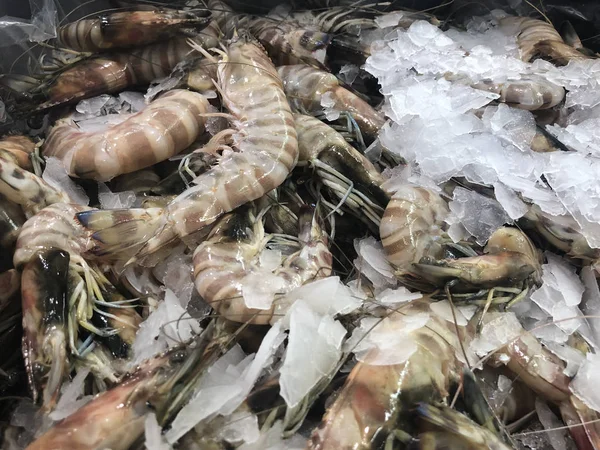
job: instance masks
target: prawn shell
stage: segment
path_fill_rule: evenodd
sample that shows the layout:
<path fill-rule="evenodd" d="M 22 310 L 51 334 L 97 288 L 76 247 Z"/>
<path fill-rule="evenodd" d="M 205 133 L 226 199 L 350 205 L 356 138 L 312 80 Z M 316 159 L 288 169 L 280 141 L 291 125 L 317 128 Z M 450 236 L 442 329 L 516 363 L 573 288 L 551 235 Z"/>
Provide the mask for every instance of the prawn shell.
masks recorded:
<path fill-rule="evenodd" d="M 39 96 L 44 100 L 34 107 L 34 111 L 41 111 L 58 105 L 76 102 L 80 100 L 104 94 L 109 94 L 121 91 L 130 86 L 146 85 L 156 79 L 168 76 L 173 68 L 181 61 L 185 59 L 192 50 L 188 44 L 186 38 L 177 37 L 170 40 L 156 43 L 137 48 L 129 52 L 120 52 L 98 56 L 83 60 L 53 75 L 41 85 L 35 88 Z"/>
<path fill-rule="evenodd" d="M 75 51 L 90 52 L 103 51 L 118 48 L 125 48 L 138 46 L 169 38 L 186 29 L 192 29 L 199 30 L 208 23 L 209 18 L 182 11 L 169 10 L 161 11 L 132 11 L 118 12 L 91 19 L 82 19 L 59 27 L 56 33 L 60 44 Z"/>
<path fill-rule="evenodd" d="M 136 171 L 148 167 L 165 160 L 185 149 L 194 142 L 204 129 L 205 120 L 202 114 L 208 111 L 208 101 L 200 94 L 184 90 L 172 90 L 161 96 L 141 111 L 119 124 L 97 132 L 81 132 L 73 122 L 63 122 L 52 129 L 43 147 L 44 156 L 53 156 L 62 160 L 70 176 L 106 181 L 119 175 Z"/>

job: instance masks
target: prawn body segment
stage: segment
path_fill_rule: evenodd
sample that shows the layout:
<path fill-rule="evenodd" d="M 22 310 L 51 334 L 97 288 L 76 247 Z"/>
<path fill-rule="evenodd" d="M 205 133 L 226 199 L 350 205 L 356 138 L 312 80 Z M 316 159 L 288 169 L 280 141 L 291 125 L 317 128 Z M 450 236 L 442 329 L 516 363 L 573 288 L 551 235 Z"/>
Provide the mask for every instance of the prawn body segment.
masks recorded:
<path fill-rule="evenodd" d="M 255 218 L 251 211 L 223 216 L 217 223 L 206 241 L 199 245 L 193 255 L 195 284 L 198 293 L 220 314 L 230 320 L 237 322 L 257 324 L 267 324 L 280 318 L 274 316 L 279 309 L 277 296 L 283 295 L 308 282 L 332 275 L 332 256 L 328 248 L 327 236 L 320 226 L 317 218 L 312 211 L 304 211 L 299 218 L 299 249 L 284 259 L 279 267 L 268 274 L 271 283 L 276 289 L 273 305 L 267 309 L 260 309 L 248 307 L 245 302 L 244 295 L 245 285 L 253 283 L 256 276 L 267 276 L 259 271 L 255 272 L 260 255 L 269 240 L 269 236 L 265 236 L 262 218 Z"/>
<path fill-rule="evenodd" d="M 90 19 L 81 19 L 58 28 L 57 33 L 58 40 L 60 45 L 77 51 L 88 52 L 94 52 L 110 50 L 116 48 L 124 48 L 143 45 L 169 38 L 185 30 L 200 29 L 208 23 L 208 19 L 189 12 L 172 10 L 158 11 L 142 11 L 132 11 L 118 12 Z"/>
<path fill-rule="evenodd" d="M 209 107 L 208 101 L 200 94 L 184 90 L 172 90 L 155 100 L 143 110 L 124 121 L 106 130 L 91 132 L 81 132 L 73 122 L 63 122 L 53 127 L 43 148 L 44 155 L 57 157 L 62 160 L 69 175 L 84 178 L 106 181 L 122 174 L 136 171 L 150 166 L 167 159 L 191 145 L 204 130 L 205 121 L 203 114 L 207 112 Z"/>
<path fill-rule="evenodd" d="M 379 130 L 385 123 L 385 118 L 381 113 L 373 109 L 369 104 L 341 85 L 337 77 L 330 73 L 307 65 L 300 64 L 298 65 L 282 66 L 278 68 L 278 72 L 283 82 L 285 92 L 291 104 L 301 112 L 319 113 L 323 111 L 322 97 L 328 94 L 333 102 L 333 108 L 350 114 L 356 122 L 362 133 L 368 136 L 376 137 Z"/>
<path fill-rule="evenodd" d="M 62 104 L 76 102 L 80 100 L 104 94 L 116 93 L 132 86 L 148 84 L 155 79 L 166 77 L 179 62 L 185 59 L 191 51 L 186 38 L 182 37 L 177 37 L 170 40 L 147 45 L 128 52 L 121 52 L 93 57 L 79 62 L 55 74 L 42 84 L 30 92 L 33 97 L 41 97 L 44 101 L 40 104 L 36 105 L 34 109 L 40 111 Z"/>

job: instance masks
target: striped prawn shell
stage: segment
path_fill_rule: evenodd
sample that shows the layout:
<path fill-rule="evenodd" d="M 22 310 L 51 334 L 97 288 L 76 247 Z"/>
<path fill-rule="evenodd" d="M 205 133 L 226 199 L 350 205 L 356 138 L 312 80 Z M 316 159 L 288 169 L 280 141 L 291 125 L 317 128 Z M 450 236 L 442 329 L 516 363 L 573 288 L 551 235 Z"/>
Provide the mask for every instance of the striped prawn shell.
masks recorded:
<path fill-rule="evenodd" d="M 228 215 L 219 220 L 207 240 L 199 245 L 193 255 L 195 285 L 198 292 L 219 314 L 228 319 L 236 322 L 258 324 L 269 324 L 273 319 L 278 320 L 280 311 L 284 311 L 286 305 L 280 303 L 277 296 L 271 308 L 264 310 L 250 308 L 244 303 L 243 290 L 246 277 L 251 275 L 263 248 L 261 246 L 264 236 L 262 223 L 255 224 L 252 239 L 236 239 L 226 235 L 229 222 L 235 220 L 234 215 Z M 332 255 L 329 251 L 327 237 L 315 219 L 302 222 L 300 234 L 302 248 L 286 258 L 273 274 L 280 281 L 278 293 L 284 294 L 310 281 L 330 276 L 332 271 Z"/>
<path fill-rule="evenodd" d="M 445 219 L 449 213 L 448 206 L 439 194 L 431 190 L 413 185 L 407 184 L 400 187 L 392 197 L 383 215 L 380 225 L 380 236 L 388 261 L 401 270 L 411 272 L 413 263 L 418 263 L 423 256 L 440 257 L 441 247 L 440 240 L 444 233 Z"/>
<path fill-rule="evenodd" d="M 15 135 L 11 136 L 5 136 L 0 141 L 0 149 L 7 151 L 13 154 L 17 161 L 18 165 L 24 169 L 31 170 L 32 168 L 32 164 L 30 158 L 30 154 L 34 152 L 36 145 L 30 138 L 22 135 Z"/>
<path fill-rule="evenodd" d="M 498 101 L 507 103 L 516 108 L 528 110 L 536 110 L 552 108 L 562 102 L 566 93 L 564 88 L 545 79 L 523 78 L 519 80 L 511 80 L 501 83 L 496 83 L 489 81 L 482 81 L 472 86 L 475 88 L 485 90 L 496 93 L 500 95 Z"/>
<path fill-rule="evenodd" d="M 156 41 L 172 37 L 185 27 L 197 27 L 206 23 L 207 19 L 199 17 L 187 12 L 171 10 L 173 11 L 132 11 L 118 12 L 90 19 L 83 19 L 58 27 L 57 34 L 60 45 L 77 51 L 90 52 L 95 52 L 117 48 L 126 48 L 149 44 Z"/>
<path fill-rule="evenodd" d="M 192 51 L 185 38 L 180 37 L 163 42 L 147 45 L 131 51 L 99 56 L 84 60 L 61 72 L 52 78 L 42 86 L 46 101 L 37 107 L 38 111 L 61 104 L 73 102 L 100 95 L 118 92 L 131 86 L 148 84 L 153 80 L 168 76 L 176 65 L 187 57 Z"/>
<path fill-rule="evenodd" d="M 92 247 L 90 235 L 75 218 L 75 214 L 91 209 L 89 207 L 67 203 L 57 203 L 43 209 L 25 222 L 17 239 L 16 248 L 13 258 L 13 264 L 17 267 L 21 267 L 38 255 L 54 248 L 66 251 L 73 257 L 82 256 Z"/>
<path fill-rule="evenodd" d="M 366 102 L 340 84 L 339 80 L 331 73 L 303 64 L 278 67 L 278 72 L 282 80 L 285 92 L 290 102 L 297 110 L 312 113 L 319 113 L 323 111 L 321 103 L 322 96 L 326 94 L 334 101 L 333 109 L 347 112 L 353 117 L 364 134 L 375 136 L 385 122 L 385 117 Z"/>
<path fill-rule="evenodd" d="M 200 94 L 184 90 L 172 90 L 160 97 L 138 113 L 123 122 L 105 130 L 93 132 L 81 132 L 72 121 L 61 123 L 52 129 L 43 147 L 44 156 L 53 156 L 61 159 L 68 173 L 73 176 L 101 181 L 109 180 L 116 176 L 145 168 L 167 159 L 183 150 L 193 143 L 203 130 L 205 121 L 202 115 L 208 111 L 208 101 Z"/>
<path fill-rule="evenodd" d="M 517 35 L 517 43 L 519 47 L 520 56 L 523 61 L 528 62 L 532 60 L 536 55 L 540 54 L 545 57 L 549 58 L 554 62 L 560 64 L 566 64 L 571 60 L 590 59 L 574 48 L 566 44 L 561 36 L 557 31 L 552 24 L 542 20 L 524 17 L 508 17 L 501 20 L 500 25 L 506 29 L 516 31 Z"/>
<path fill-rule="evenodd" d="M 65 202 L 71 202 L 67 194 L 53 187 L 40 177 L 24 169 L 19 166 L 17 157 L 12 153 L 4 149 L 0 149 L 0 194 L 4 195 L 9 200 L 22 206 L 25 213 L 28 217 L 36 213 L 43 208 L 54 203 Z"/>
<path fill-rule="evenodd" d="M 267 50 L 270 56 L 278 65 L 303 63 L 315 65 L 317 67 L 324 67 L 324 50 L 331 40 L 331 36 L 321 31 L 303 28 L 299 24 L 285 19 L 264 17 L 256 19 L 247 24 L 249 29 Z M 321 56 L 318 52 L 323 51 Z"/>
<path fill-rule="evenodd" d="M 298 148 L 297 135 L 291 111 L 275 68 L 263 50 L 256 44 L 241 39 L 231 43 L 228 48 L 226 60 L 218 65 L 218 82 L 223 104 L 236 119 L 234 125 L 237 129 L 232 138 L 234 151 L 222 156 L 218 164 L 194 180 L 195 186 L 189 188 L 172 201 L 167 208 L 169 224 L 175 234 L 184 237 L 215 221 L 219 217 L 241 205 L 259 198 L 280 185 L 295 166 L 298 158 Z"/>

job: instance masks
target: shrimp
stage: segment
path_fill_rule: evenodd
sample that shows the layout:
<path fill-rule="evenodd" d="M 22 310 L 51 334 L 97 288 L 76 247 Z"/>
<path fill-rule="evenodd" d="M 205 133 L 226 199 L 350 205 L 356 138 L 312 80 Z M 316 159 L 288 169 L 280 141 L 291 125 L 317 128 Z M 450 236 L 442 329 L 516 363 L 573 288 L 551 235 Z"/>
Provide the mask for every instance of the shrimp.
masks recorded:
<path fill-rule="evenodd" d="M 408 184 L 400 187 L 392 197 L 386 208 L 379 228 L 382 244 L 388 260 L 397 270 L 396 275 L 401 278 L 411 273 L 413 269 L 412 265 L 419 262 L 423 257 L 441 258 L 443 253 L 442 239 L 445 235 L 446 225 L 444 221 L 450 212 L 446 203 L 439 194 L 429 189 Z"/>
<path fill-rule="evenodd" d="M 559 65 L 565 65 L 572 60 L 581 60 L 590 58 L 577 50 L 565 43 L 560 35 L 556 30 L 551 23 L 538 19 L 522 17 L 508 17 L 500 20 L 500 25 L 506 29 L 509 33 L 514 32 L 517 36 L 517 43 L 519 47 L 521 59 L 526 62 L 531 61 L 535 56 L 540 55 Z"/>
<path fill-rule="evenodd" d="M 208 10 L 205 15 L 200 15 L 200 11 L 191 12 L 174 10 L 154 11 L 146 11 L 142 10 L 111 13 L 90 19 L 83 19 L 61 26 L 57 30 L 58 43 L 63 46 L 76 51 L 89 52 L 96 52 L 110 50 L 117 48 L 126 48 L 149 44 L 157 41 L 166 39 L 180 33 L 200 30 L 209 22 Z"/>
<path fill-rule="evenodd" d="M 369 104 L 341 85 L 339 81 L 333 74 L 305 65 L 279 66 L 278 72 L 283 82 L 285 92 L 291 104 L 300 112 L 307 111 L 311 113 L 319 113 L 323 111 L 322 96 L 329 96 L 333 103 L 333 109 L 349 113 L 356 122 L 361 132 L 365 135 L 375 138 L 379 130 L 386 123 L 383 115 L 372 108 Z"/>
<path fill-rule="evenodd" d="M 39 398 L 41 392 L 43 392 L 43 408 L 50 411 L 56 403 L 63 380 L 68 376 L 67 345 L 66 327 L 67 323 L 67 294 L 66 290 L 69 262 L 69 253 L 59 250 L 50 250 L 43 253 L 39 253 L 24 265 L 22 279 L 22 300 L 24 336 L 23 341 L 23 354 L 34 402 Z"/>
<path fill-rule="evenodd" d="M 218 164 L 196 178 L 193 185 L 169 203 L 167 207 L 142 210 L 128 210 L 126 219 L 116 211 L 95 211 L 82 213 L 77 216 L 83 225 L 96 231 L 93 237 L 105 251 L 122 251 L 142 243 L 142 247 L 136 256 L 141 257 L 151 254 L 168 243 L 197 231 L 212 223 L 222 215 L 241 205 L 259 198 L 282 183 L 296 164 L 298 156 L 297 136 L 291 112 L 283 91 L 282 84 L 273 65 L 260 47 L 244 37 L 230 43 L 218 69 L 218 84 L 224 104 L 231 114 L 236 128 L 219 133 L 213 139 L 217 141 L 229 134 L 233 143 L 231 147 L 237 151 L 224 153 Z M 136 231 L 125 240 L 121 232 L 125 228 Z M 141 217 L 151 218 L 142 222 Z"/>
<path fill-rule="evenodd" d="M 389 262 L 397 268 L 396 275 L 403 283 L 414 283 L 420 278 L 429 282 L 434 286 L 439 286 L 453 280 L 458 281 L 466 287 L 493 287 L 508 283 L 518 283 L 524 281 L 538 286 L 541 281 L 541 269 L 539 253 L 526 235 L 515 228 L 500 228 L 490 238 L 483 252 L 487 254 L 455 259 L 442 259 L 447 240 L 445 219 L 449 213 L 448 206 L 439 194 L 428 189 L 405 184 L 397 190 L 386 209 L 380 227 L 380 234 L 383 247 Z M 419 289 L 430 289 L 424 285 L 419 285 Z"/>
<path fill-rule="evenodd" d="M 565 363 L 547 349 L 530 333 L 524 329 L 514 330 L 510 331 L 518 333 L 518 337 L 510 341 L 491 355 L 490 363 L 496 365 L 504 365 L 532 390 L 545 399 L 557 404 L 573 438 L 578 444 L 578 448 L 600 448 L 600 428 L 598 424 L 599 414 L 588 407 L 573 395 L 569 387 L 571 380 L 564 372 L 565 368 Z M 494 321 L 497 317 L 505 312 L 487 315 L 486 321 Z"/>
<path fill-rule="evenodd" d="M 527 228 L 531 228 L 538 232 L 542 237 L 556 248 L 566 253 L 571 257 L 580 259 L 584 261 L 595 261 L 600 259 L 600 250 L 591 247 L 582 233 L 579 225 L 571 215 L 560 215 L 556 216 L 545 213 L 536 205 L 532 205 L 524 217 L 523 223 Z"/>
<path fill-rule="evenodd" d="M 24 224 L 19 235 L 13 259 L 14 266 L 18 268 L 24 267 L 25 271 L 42 256 L 54 251 L 67 255 L 67 278 L 61 281 L 61 287 L 67 295 L 67 315 L 65 319 L 68 331 L 65 342 L 73 356 L 80 355 L 80 345 L 78 341 L 78 325 L 101 338 L 110 338 L 113 343 L 118 338 L 124 342 L 120 346 L 127 349 L 133 340 L 131 332 L 136 330 L 141 320 L 137 314 L 109 282 L 95 265 L 90 265 L 85 258 L 90 257 L 91 240 L 90 235 L 75 219 L 75 214 L 90 209 L 79 205 L 63 203 L 56 203 L 41 210 Z M 25 329 L 25 334 L 34 336 L 31 340 L 35 342 L 35 336 L 40 333 L 38 320 Z M 49 270 L 54 270 L 49 263 Z"/>
<path fill-rule="evenodd" d="M 181 37 L 138 48 L 132 51 L 97 56 L 83 60 L 68 67 L 51 76 L 40 85 L 35 87 L 25 94 L 32 101 L 37 102 L 33 105 L 25 105 L 20 108 L 24 111 L 42 111 L 58 105 L 76 102 L 88 98 L 121 91 L 131 86 L 146 85 L 158 78 L 165 78 L 177 64 L 184 59 L 192 52 L 185 38 Z"/>
<path fill-rule="evenodd" d="M 31 171 L 33 167 L 30 156 L 38 146 L 29 138 L 21 135 L 15 135 L 13 136 L 5 136 L 0 141 L 0 150 L 11 152 L 20 168 Z"/>
<path fill-rule="evenodd" d="M 55 424 L 45 433 L 28 446 L 25 450 L 60 450 L 64 449 L 83 450 L 105 449 L 126 450 L 144 433 L 144 421 L 146 414 L 154 409 L 161 425 L 170 420 L 189 398 L 200 377 L 215 360 L 231 340 L 229 334 L 211 321 L 194 346 L 184 346 L 173 349 L 144 362 L 132 373 L 123 378 L 120 384 L 107 391 L 100 394 L 67 418 Z"/>
<path fill-rule="evenodd" d="M 392 446 L 397 437 L 409 444 L 413 434 L 421 438 L 418 429 L 414 429 L 413 408 L 419 404 L 434 404 L 445 401 L 449 395 L 450 385 L 460 380 L 463 364 L 457 355 L 459 340 L 467 340 L 472 331 L 467 327 L 459 327 L 431 313 L 428 299 L 411 303 L 397 312 L 387 315 L 371 332 L 376 333 L 382 330 L 386 335 L 399 332 L 407 335 L 402 341 L 402 346 L 412 346 L 414 350 L 403 363 L 391 365 L 375 365 L 380 349 L 371 349 L 353 368 L 343 387 L 326 413 L 320 425 L 313 432 L 306 448 L 310 450 L 379 448 L 386 444 Z M 410 321 L 418 319 L 424 325 L 408 332 L 403 330 Z M 491 442 L 495 444 L 494 448 L 508 448 L 489 431 Z M 471 436 L 460 433 L 461 437 L 469 441 L 478 437 L 480 433 Z M 433 420 L 433 412 L 429 411 L 425 416 Z M 489 448 L 479 443 L 475 448 Z M 472 428 L 483 430 L 472 424 Z"/>
<path fill-rule="evenodd" d="M 90 402 L 54 426 L 28 446 L 26 450 L 57 450 L 61 449 L 86 450 L 109 448 L 113 450 L 126 450 L 143 434 L 145 416 L 148 411 L 147 402 L 154 397 L 158 396 L 157 392 L 177 371 L 181 364 L 178 352 L 173 352 L 147 361 L 136 371 L 110 390 L 98 395 Z"/>
<path fill-rule="evenodd" d="M 489 239 L 484 251 L 484 255 L 451 259 L 436 260 L 430 257 L 423 257 L 419 263 L 413 264 L 414 270 L 421 276 L 431 281 L 437 285 L 453 280 L 458 280 L 468 286 L 478 286 L 490 288 L 508 284 L 509 286 L 524 281 L 537 286 L 541 285 L 541 257 L 539 252 L 525 234 L 517 228 L 502 227 L 495 231 Z"/>
<path fill-rule="evenodd" d="M 294 113 L 294 119 L 298 135 L 299 155 L 298 165 L 309 164 L 313 166 L 323 183 L 332 190 L 335 196 L 342 200 L 362 218 L 364 213 L 378 227 L 383 211 L 382 205 L 387 204 L 388 200 L 387 194 L 380 188 L 384 180 L 382 176 L 369 160 L 354 148 L 335 130 L 314 117 Z"/>
<path fill-rule="evenodd" d="M 204 130 L 205 120 L 203 116 L 208 110 L 210 103 L 200 94 L 184 90 L 171 90 L 154 101 L 141 111 L 107 130 L 92 132 L 79 131 L 76 124 L 71 120 L 60 122 L 53 127 L 42 149 L 45 156 L 53 156 L 61 159 L 69 175 L 101 181 L 106 181 L 124 173 L 128 173 L 145 168 L 167 159 L 191 145 Z"/>
<path fill-rule="evenodd" d="M 246 25 L 250 31 L 266 49 L 269 55 L 277 65 L 302 63 L 325 69 L 325 50 L 332 39 L 331 35 L 315 29 L 307 29 L 302 27 L 297 23 L 285 18 L 273 16 L 269 17 L 262 17 L 250 20 Z"/>
<path fill-rule="evenodd" d="M 330 276 L 332 269 L 332 256 L 329 251 L 326 233 L 321 229 L 316 216 L 310 209 L 304 209 L 300 214 L 298 243 L 293 253 L 285 257 L 281 265 L 274 269 L 260 267 L 260 255 L 274 237 L 265 234 L 261 217 L 255 217 L 251 210 L 230 214 L 222 217 L 213 229 L 207 240 L 200 244 L 193 254 L 195 285 L 198 292 L 220 315 L 232 321 L 256 324 L 266 324 L 279 319 L 278 312 L 281 308 L 276 301 L 262 309 L 247 307 L 247 300 L 256 297 L 255 286 L 258 282 L 270 284 L 262 293 L 272 302 L 275 294 L 285 294 L 309 281 Z"/>
<path fill-rule="evenodd" d="M 69 202 L 71 201 L 67 194 L 49 185 L 46 181 L 34 174 L 22 168 L 19 164 L 17 157 L 12 153 L 0 148 L 0 194 L 4 195 L 7 199 L 22 206 L 23 210 L 27 217 L 31 217 L 45 207 L 54 203 Z"/>
<path fill-rule="evenodd" d="M 536 110 L 552 108 L 562 102 L 565 96 L 565 90 L 564 88 L 549 81 L 541 79 L 526 78 L 518 80 L 510 80 L 503 83 L 494 83 L 485 81 L 472 85 L 474 88 L 496 93 L 500 95 L 498 101 L 505 103 L 517 108 L 528 110 Z"/>

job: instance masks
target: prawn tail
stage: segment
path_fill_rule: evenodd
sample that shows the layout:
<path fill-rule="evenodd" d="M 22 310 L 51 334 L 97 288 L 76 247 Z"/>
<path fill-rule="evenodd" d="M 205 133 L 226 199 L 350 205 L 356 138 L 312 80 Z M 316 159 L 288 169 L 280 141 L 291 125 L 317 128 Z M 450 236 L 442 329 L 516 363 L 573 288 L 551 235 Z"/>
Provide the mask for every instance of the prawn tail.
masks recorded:
<path fill-rule="evenodd" d="M 95 242 L 95 247 L 90 251 L 99 256 L 118 254 L 147 246 L 158 239 L 162 241 L 166 234 L 171 234 L 170 227 L 165 227 L 166 221 L 166 212 L 164 208 L 135 208 L 133 209 L 95 210 L 81 212 L 76 215 L 78 221 L 88 230 L 93 232 L 92 238 Z M 173 239 L 167 239 L 168 243 Z"/>

